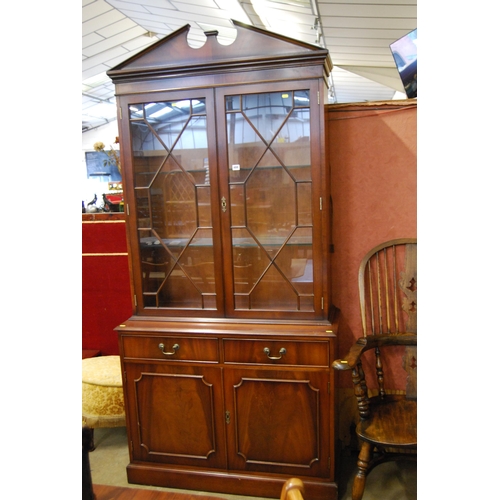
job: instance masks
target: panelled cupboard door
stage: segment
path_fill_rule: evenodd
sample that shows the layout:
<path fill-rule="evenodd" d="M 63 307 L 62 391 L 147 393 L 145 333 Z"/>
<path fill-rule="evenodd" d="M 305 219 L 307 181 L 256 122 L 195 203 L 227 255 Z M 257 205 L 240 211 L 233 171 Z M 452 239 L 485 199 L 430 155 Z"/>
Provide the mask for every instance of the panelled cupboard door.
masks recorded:
<path fill-rule="evenodd" d="M 225 468 L 224 418 L 221 385 L 221 369 L 214 367 L 180 366 L 168 366 L 160 364 L 143 364 L 127 363 L 126 368 L 126 386 L 133 460 L 212 468 Z"/>
<path fill-rule="evenodd" d="M 329 413 L 330 397 L 328 393 L 329 374 L 324 372 L 288 370 L 278 371 L 258 370 L 226 369 L 224 375 L 225 381 L 226 413 L 229 469 L 236 471 L 272 472 L 288 475 L 312 476 L 329 478 L 330 472 L 330 443 Z"/>

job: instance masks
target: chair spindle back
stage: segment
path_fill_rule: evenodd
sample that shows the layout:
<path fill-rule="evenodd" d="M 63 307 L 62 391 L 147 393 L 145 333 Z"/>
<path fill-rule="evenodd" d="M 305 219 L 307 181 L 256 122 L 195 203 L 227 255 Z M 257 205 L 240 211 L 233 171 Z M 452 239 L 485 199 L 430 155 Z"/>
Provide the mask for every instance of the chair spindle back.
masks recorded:
<path fill-rule="evenodd" d="M 363 335 L 382 335 L 404 333 L 416 333 L 417 329 L 416 319 L 417 293 L 416 238 L 392 240 L 380 245 L 367 254 L 360 265 L 358 277 Z"/>
<path fill-rule="evenodd" d="M 360 265 L 358 277 L 362 325 L 364 338 L 370 335 L 396 335 L 406 333 L 417 333 L 417 240 L 413 238 L 404 238 L 388 241 L 376 247 L 366 255 Z M 384 372 L 379 348 L 375 348 L 375 363 L 379 394 L 383 399 L 385 395 L 384 382 Z M 406 391 L 408 398 L 416 398 L 416 370 L 407 370 L 409 374 Z M 416 366 L 416 347 L 406 347 L 404 362 L 405 369 Z"/>

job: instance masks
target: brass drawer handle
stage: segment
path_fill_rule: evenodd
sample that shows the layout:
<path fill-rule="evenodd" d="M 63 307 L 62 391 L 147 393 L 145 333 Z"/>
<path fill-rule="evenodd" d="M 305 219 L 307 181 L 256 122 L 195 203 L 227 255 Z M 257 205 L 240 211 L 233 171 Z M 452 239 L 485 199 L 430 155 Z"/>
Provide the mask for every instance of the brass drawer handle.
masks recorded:
<path fill-rule="evenodd" d="M 165 352 L 165 345 L 162 343 L 161 342 L 158 346 L 162 353 L 167 356 L 171 356 L 175 355 L 180 346 L 178 345 L 180 344 L 174 344 L 172 347 L 173 351 L 171 352 Z"/>
<path fill-rule="evenodd" d="M 269 359 L 274 360 L 278 360 L 282 358 L 286 353 L 286 349 L 284 347 L 280 349 L 279 354 L 281 355 L 279 356 L 271 356 L 270 353 L 270 349 L 267 347 L 265 347 L 263 351 L 267 356 Z"/>

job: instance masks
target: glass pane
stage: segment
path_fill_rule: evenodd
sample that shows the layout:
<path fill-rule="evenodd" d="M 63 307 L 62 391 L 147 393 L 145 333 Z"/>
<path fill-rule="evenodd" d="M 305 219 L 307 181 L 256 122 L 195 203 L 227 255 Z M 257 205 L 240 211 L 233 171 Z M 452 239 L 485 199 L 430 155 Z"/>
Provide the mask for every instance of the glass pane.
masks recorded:
<path fill-rule="evenodd" d="M 273 245 L 281 244 L 296 224 L 295 210 L 296 206 L 295 184 L 285 169 L 281 167 L 269 168 L 258 167 L 252 173 L 247 182 L 247 206 L 248 228 L 265 244 L 271 239 Z"/>
<path fill-rule="evenodd" d="M 297 195 L 298 217 L 298 226 L 312 226 L 312 217 L 311 194 L 311 183 L 297 183 Z"/>
<path fill-rule="evenodd" d="M 208 230 L 199 230 L 196 234 L 180 257 L 179 262 L 182 266 L 183 271 L 201 293 L 206 293 L 215 294 L 215 271 L 214 262 L 212 233 Z"/>
<path fill-rule="evenodd" d="M 227 129 L 233 262 L 234 306 L 237 310 L 257 309 L 290 311 L 294 310 L 313 311 L 312 229 L 310 124 L 309 91 L 285 91 L 279 92 L 226 97 L 226 123 Z"/>
<path fill-rule="evenodd" d="M 141 270 L 143 282 L 143 288 L 145 292 L 154 293 L 158 292 L 161 286 L 171 271 L 173 260 L 165 247 L 161 244 L 161 240 L 151 231 L 140 231 L 141 239 Z"/>
<path fill-rule="evenodd" d="M 257 134 L 255 130 L 242 114 L 238 113 L 229 113 L 227 121 L 228 147 L 228 161 L 230 177 L 230 182 L 244 182 L 251 171 L 252 167 L 255 166 L 266 152 L 266 146 Z"/>
<path fill-rule="evenodd" d="M 245 226 L 245 190 L 243 185 L 235 185 L 230 186 L 230 192 L 231 214 L 231 224 L 233 227 L 238 226 Z"/>
<path fill-rule="evenodd" d="M 282 310 L 298 310 L 299 306 L 298 297 L 288 281 L 279 273 L 277 267 L 272 264 L 255 288 L 250 298 L 251 302 L 250 307 L 253 309 L 269 309 L 267 308 Z"/>
<path fill-rule="evenodd" d="M 236 95 L 238 96 L 227 96 L 226 99 L 226 109 L 229 110 L 239 110 L 241 106 L 241 101 L 240 96 Z"/>
<path fill-rule="evenodd" d="M 283 247 L 276 259 L 276 263 L 287 279 L 298 293 L 303 294 L 313 294 L 313 279 L 312 240 L 312 228 L 298 228 Z"/>
<path fill-rule="evenodd" d="M 268 252 L 258 244 L 257 240 L 253 236 L 247 229 L 232 229 L 232 236 L 233 258 L 233 266 L 244 267 L 251 266 L 252 281 L 253 285 L 262 275 L 271 262 L 270 254 L 273 252 Z M 234 271 L 235 277 L 239 272 Z"/>
<path fill-rule="evenodd" d="M 163 201 L 163 222 L 161 227 L 156 228 L 161 234 L 163 238 L 190 238 L 196 230 L 197 226 L 196 193 L 193 177 L 188 173 L 181 170 L 174 170 L 166 172 L 162 171 L 153 184 L 150 191 L 160 191 Z"/>
<path fill-rule="evenodd" d="M 206 109 L 204 99 L 179 100 L 151 102 L 129 106 L 133 152 L 133 168 L 135 180 L 136 206 L 139 232 L 144 303 L 146 307 L 175 308 L 216 308 L 211 201 Z"/>
<path fill-rule="evenodd" d="M 275 138 L 280 140 L 284 139 L 282 128 L 286 117 L 292 108 L 292 92 L 278 92 L 276 93 L 253 94 L 243 96 L 243 111 L 246 117 L 266 143 L 272 142 Z"/>

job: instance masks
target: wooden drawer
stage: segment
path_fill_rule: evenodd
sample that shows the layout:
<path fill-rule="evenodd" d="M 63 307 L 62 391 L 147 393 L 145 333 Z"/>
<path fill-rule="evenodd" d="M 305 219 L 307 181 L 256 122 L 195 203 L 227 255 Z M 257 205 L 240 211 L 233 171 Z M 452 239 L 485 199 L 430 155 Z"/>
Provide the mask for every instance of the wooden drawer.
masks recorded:
<path fill-rule="evenodd" d="M 123 344 L 123 357 L 126 359 L 135 358 L 174 361 L 191 361 L 216 363 L 219 361 L 218 342 L 217 338 L 201 338 L 177 336 L 173 335 L 171 336 L 124 336 L 122 340 Z"/>
<path fill-rule="evenodd" d="M 251 340 L 223 339 L 224 363 L 252 364 L 267 365 L 290 365 L 311 366 L 330 367 L 329 344 L 328 340 L 307 341 L 285 340 L 278 339 L 260 340 Z"/>

